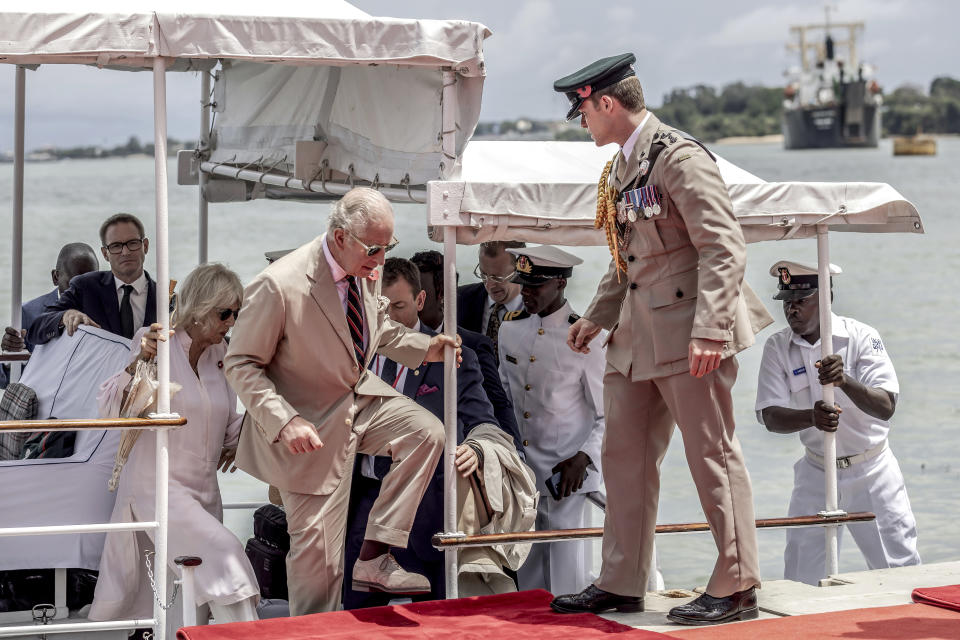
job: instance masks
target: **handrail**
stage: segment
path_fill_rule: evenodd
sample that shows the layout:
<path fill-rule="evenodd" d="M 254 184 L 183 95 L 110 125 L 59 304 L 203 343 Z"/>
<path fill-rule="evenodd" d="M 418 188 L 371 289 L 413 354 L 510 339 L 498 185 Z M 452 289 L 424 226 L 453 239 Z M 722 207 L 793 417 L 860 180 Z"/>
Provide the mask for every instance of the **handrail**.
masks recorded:
<path fill-rule="evenodd" d="M 0 537 L 48 535 L 109 532 L 114 531 L 144 531 L 157 529 L 158 521 L 134 522 L 99 523 L 75 525 L 47 525 L 24 527 L 10 527 L 0 528 Z"/>
<path fill-rule="evenodd" d="M 88 631 L 133 629 L 143 627 L 153 627 L 156 623 L 155 618 L 134 619 L 98 622 L 87 622 L 59 623 L 43 625 L 23 625 L 4 627 L 0 627 L 0 638 L 9 637 L 44 637 L 48 635 Z"/>
<path fill-rule="evenodd" d="M 13 362 L 24 362 L 28 361 L 31 355 L 29 351 L 22 351 L 18 352 L 0 352 L 0 363 Z"/>
<path fill-rule="evenodd" d="M 0 421 L 0 433 L 13 432 L 38 432 L 61 431 L 97 430 L 150 429 L 179 427 L 187 424 L 187 418 L 180 416 L 166 418 L 125 418 L 25 420 Z"/>
<path fill-rule="evenodd" d="M 438 549 L 477 547 L 505 544 L 546 542 L 587 539 L 602 537 L 603 528 L 581 528 L 575 529 L 533 531 L 490 534 L 464 535 L 458 534 L 437 534 L 432 537 L 431 544 Z M 818 515 L 755 520 L 757 529 L 770 529 L 832 525 L 856 522 L 865 522 L 875 520 L 875 514 L 868 512 L 858 512 L 835 517 L 822 517 Z M 709 531 L 709 523 L 662 524 L 656 526 L 656 534 L 692 533 Z"/>

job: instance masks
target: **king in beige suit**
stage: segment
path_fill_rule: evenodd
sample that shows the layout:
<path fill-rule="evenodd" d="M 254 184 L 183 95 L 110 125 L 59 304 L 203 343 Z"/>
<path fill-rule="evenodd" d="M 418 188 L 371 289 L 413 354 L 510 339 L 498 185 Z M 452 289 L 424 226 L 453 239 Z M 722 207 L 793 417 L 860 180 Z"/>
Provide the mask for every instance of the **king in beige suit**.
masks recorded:
<path fill-rule="evenodd" d="M 633 71 L 634 55 L 626 54 L 597 62 L 555 83 L 574 103 L 567 118 L 579 116 L 598 146 L 616 142 L 622 150 L 605 171 L 599 197 L 597 225 L 606 228 L 613 259 L 588 310 L 570 329 L 568 344 L 576 351 L 589 351 L 588 343 L 604 328 L 609 330 L 604 390 L 606 433 L 601 456 L 608 497 L 602 551 L 603 566 L 598 580 L 581 593 L 557 597 L 551 605 L 560 612 L 619 610 L 642 612 L 658 508 L 660 466 L 676 422 L 679 426 L 689 467 L 719 552 L 704 595 L 670 612 L 669 619 L 682 624 L 710 624 L 757 617 L 758 611 L 754 588 L 760 584 L 751 484 L 735 432 L 731 391 L 738 371 L 734 354 L 754 343 L 754 334 L 772 320 L 743 280 L 746 254 L 743 235 L 714 159 L 697 143 L 665 125 L 645 109 L 641 87 Z"/>
<path fill-rule="evenodd" d="M 442 359 L 445 345 L 458 346 L 459 340 L 409 331 L 386 316 L 388 301 L 380 295 L 380 282 L 374 278 L 387 250 L 393 247 L 393 213 L 388 200 L 372 189 L 356 188 L 333 206 L 327 233 L 274 262 L 249 284 L 225 361 L 225 374 L 249 413 L 236 454 L 238 467 L 280 489 L 292 544 L 286 560 L 291 612 L 294 616 L 339 608 L 343 568 L 343 549 L 351 474 L 357 452 L 391 457 L 394 461 L 368 519 L 363 548 L 352 577 L 354 588 L 404 594 L 430 591 L 425 577 L 403 571 L 389 552 L 390 546 L 405 547 L 417 508 L 441 453 L 444 440 L 443 426 L 435 417 L 366 369 L 376 351 L 410 368 Z"/>

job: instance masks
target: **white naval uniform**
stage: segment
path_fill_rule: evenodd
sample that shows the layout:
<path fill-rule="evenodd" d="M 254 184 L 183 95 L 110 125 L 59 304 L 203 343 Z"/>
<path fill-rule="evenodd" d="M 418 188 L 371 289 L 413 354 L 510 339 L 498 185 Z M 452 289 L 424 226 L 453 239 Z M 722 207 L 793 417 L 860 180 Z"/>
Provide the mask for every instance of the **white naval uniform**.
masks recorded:
<path fill-rule="evenodd" d="M 891 424 L 862 412 L 840 389 L 835 388 L 835 402 L 842 410 L 836 435 L 838 461 L 845 456 L 866 456 L 837 471 L 839 508 L 848 512 L 869 511 L 876 515 L 876 522 L 847 524 L 870 569 L 919 564 L 916 526 L 899 464 L 886 442 Z M 820 341 L 810 344 L 788 327 L 767 338 L 760 369 L 756 407 L 758 419 L 762 422 L 762 409 L 773 406 L 808 410 L 823 396 L 815 363 L 821 359 Z M 851 318 L 832 315 L 834 352 L 843 359 L 845 373 L 867 387 L 884 389 L 898 396 L 899 385 L 891 360 L 876 330 Z M 788 516 L 812 515 L 824 509 L 825 489 L 823 466 L 823 433 L 814 427 L 798 432 L 807 452 L 794 466 L 794 486 Z M 818 528 L 788 529 L 784 578 L 814 584 L 825 576 L 825 548 L 823 531 Z"/>
<path fill-rule="evenodd" d="M 537 530 L 583 528 L 587 493 L 603 490 L 600 462 L 604 427 L 602 382 L 605 365 L 605 349 L 593 348 L 589 354 L 574 353 L 566 344 L 572 310 L 568 302 L 547 318 L 536 315 L 506 322 L 501 326 L 499 336 L 500 376 L 513 402 L 528 464 L 535 471 L 537 487 L 541 495 L 536 526 Z M 530 555 L 518 572 L 520 589 L 544 588 L 556 594 L 577 593 L 590 583 L 590 547 L 587 541 L 533 544 Z M 556 464 L 575 455 L 579 451 L 585 452 L 592 462 L 582 488 L 574 494 L 557 502 L 551 497 L 545 484 Z M 592 343 L 603 344 L 603 335 Z"/>

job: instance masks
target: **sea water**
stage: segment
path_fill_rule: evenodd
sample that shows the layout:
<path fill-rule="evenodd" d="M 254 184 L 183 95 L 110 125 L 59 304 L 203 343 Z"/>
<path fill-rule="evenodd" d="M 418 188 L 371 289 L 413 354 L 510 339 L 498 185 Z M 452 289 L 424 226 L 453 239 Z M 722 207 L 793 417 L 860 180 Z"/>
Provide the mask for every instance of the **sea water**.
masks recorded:
<path fill-rule="evenodd" d="M 845 269 L 835 284 L 835 313 L 853 317 L 878 329 L 897 369 L 901 391 L 890 437 L 891 448 L 899 459 L 918 524 L 920 553 L 925 563 L 960 559 L 955 523 L 960 485 L 960 343 L 955 285 L 960 275 L 960 217 L 956 208 L 960 193 L 960 139 L 940 139 L 935 157 L 893 157 L 889 139 L 877 149 L 785 151 L 776 145 L 715 145 L 715 152 L 768 181 L 851 181 L 888 182 L 919 208 L 926 234 L 831 234 L 831 260 Z M 52 289 L 50 274 L 61 244 L 80 240 L 99 248 L 98 226 L 105 217 L 123 210 L 141 217 L 151 239 L 154 234 L 154 175 L 152 158 L 138 158 L 31 163 L 26 167 L 23 292 L 25 301 Z M 776 322 L 758 336 L 758 344 L 739 355 L 739 378 L 734 390 L 738 436 L 752 477 L 757 518 L 785 516 L 793 481 L 792 466 L 804 452 L 796 436 L 771 434 L 757 422 L 753 408 L 762 343 L 773 332 L 785 326 L 781 306 L 771 299 L 776 282 L 766 271 L 778 258 L 816 262 L 816 242 L 811 239 L 752 244 L 748 248 L 747 280 L 766 303 Z M 324 231 L 329 204 L 259 201 L 210 205 L 209 260 L 227 263 L 246 283 L 266 265 L 262 252 L 296 247 Z M 660 564 L 668 587 L 692 587 L 707 583 L 716 553 L 711 535 L 689 534 L 657 537 Z M 197 188 L 170 184 L 170 277 L 181 281 L 198 261 Z M 686 466 L 680 437 L 674 437 L 662 467 L 659 523 L 701 522 L 704 516 Z M 8 325 L 11 287 L 11 203 L 12 165 L 0 165 L 0 322 Z M 586 308 L 609 259 L 606 246 L 570 249 L 585 260 L 569 281 L 567 291 L 573 308 L 581 312 Z M 396 205 L 399 246 L 392 255 L 408 257 L 420 249 L 442 249 L 425 237 L 425 206 Z M 220 476 L 224 502 L 266 500 L 266 486 L 241 472 Z M 760 531 L 761 574 L 768 580 L 782 577 L 783 531 Z M 251 510 L 228 511 L 224 520 L 244 541 L 252 532 Z M 855 571 L 866 567 L 848 535 L 841 549 L 840 570 Z M 477 248 L 460 247 L 457 261 L 462 283 L 472 282 Z M 148 255 L 147 270 L 156 272 L 152 255 Z M 175 182 L 175 163 L 171 161 L 168 173 Z M 599 567 L 599 542 L 594 555 Z"/>

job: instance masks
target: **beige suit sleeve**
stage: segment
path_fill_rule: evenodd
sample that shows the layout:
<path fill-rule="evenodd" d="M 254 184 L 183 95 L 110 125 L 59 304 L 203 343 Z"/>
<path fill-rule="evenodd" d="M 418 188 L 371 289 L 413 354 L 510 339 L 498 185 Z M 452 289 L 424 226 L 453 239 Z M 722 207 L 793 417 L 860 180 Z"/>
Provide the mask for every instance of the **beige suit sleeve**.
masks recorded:
<path fill-rule="evenodd" d="M 273 359 L 277 346 L 284 334 L 285 301 L 276 282 L 268 274 L 261 274 L 245 289 L 243 310 L 233 330 L 229 347 L 224 362 L 224 374 L 242 403 L 261 427 L 269 442 L 275 442 L 282 428 L 300 413 L 276 391 L 276 387 L 266 374 L 265 368 Z"/>
<path fill-rule="evenodd" d="M 616 261 L 612 259 L 606 273 L 599 283 L 597 292 L 583 316 L 605 329 L 611 330 L 618 320 L 622 304 L 628 283 L 628 277 L 626 273 L 620 273 L 618 278 Z"/>
<path fill-rule="evenodd" d="M 691 338 L 700 338 L 726 342 L 732 339 L 734 319 L 745 269 L 746 255 L 745 243 L 741 228 L 734 215 L 731 201 L 716 164 L 698 144 L 685 141 L 669 147 L 664 151 L 658 163 L 663 169 L 663 186 L 685 223 L 689 237 L 699 256 L 698 298 Z"/>
<path fill-rule="evenodd" d="M 419 367 L 423 362 L 430 343 L 430 337 L 420 331 L 414 331 L 395 321 L 386 316 L 384 316 L 377 352 L 411 369 Z"/>

